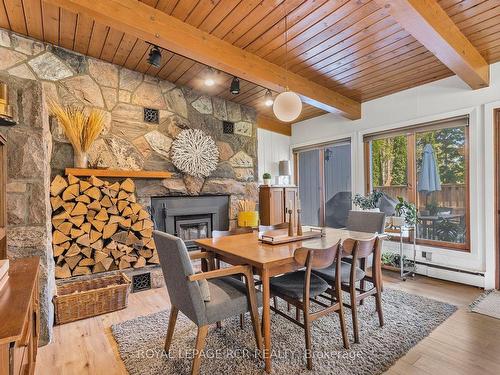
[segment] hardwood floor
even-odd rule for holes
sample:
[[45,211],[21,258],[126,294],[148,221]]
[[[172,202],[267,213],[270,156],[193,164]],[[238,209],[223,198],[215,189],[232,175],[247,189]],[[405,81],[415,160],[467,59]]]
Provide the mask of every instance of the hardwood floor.
[[[427,375],[440,373],[440,375],[477,373],[486,374],[500,374],[500,340],[500,320],[473,313],[468,313],[466,308],[482,291],[477,288],[424,277],[419,277],[403,282],[390,273],[385,273],[384,278],[385,286],[443,301],[459,306],[459,310],[426,338],[419,343],[386,372],[386,374],[420,374]],[[114,323],[149,314],[166,308],[169,304],[166,290],[163,288],[131,294],[129,300],[129,306],[126,310],[55,327],[53,343],[39,349],[36,375],[53,374],[93,374],[118,375],[127,373],[120,359],[109,327]]]

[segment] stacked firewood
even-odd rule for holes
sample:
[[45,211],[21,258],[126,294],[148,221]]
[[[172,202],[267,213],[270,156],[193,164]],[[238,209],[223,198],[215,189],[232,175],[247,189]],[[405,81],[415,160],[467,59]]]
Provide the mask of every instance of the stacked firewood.
[[136,200],[134,182],[129,179],[112,183],[93,177],[83,180],[68,174],[67,178],[56,176],[52,182],[50,200],[53,211],[52,221],[53,229],[53,253],[56,264],[56,279],[120,269],[143,267],[147,264],[159,264],[158,257],[152,235],[153,223],[148,212]]

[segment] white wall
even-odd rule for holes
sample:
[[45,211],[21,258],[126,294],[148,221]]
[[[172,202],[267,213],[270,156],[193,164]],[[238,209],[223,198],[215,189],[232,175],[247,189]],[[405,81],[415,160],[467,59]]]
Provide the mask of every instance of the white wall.
[[258,179],[261,183],[263,173],[267,172],[271,173],[273,185],[276,181],[275,178],[279,173],[279,160],[291,160],[290,151],[290,141],[291,137],[266,130],[262,129],[257,129],[258,145]]
[[353,192],[364,192],[364,166],[362,142],[363,135],[367,133],[441,119],[463,114],[470,114],[470,167],[471,249],[470,253],[438,248],[424,248],[432,253],[432,263],[484,274],[484,278],[463,274],[440,272],[421,266],[420,271],[434,276],[447,278],[489,288],[494,287],[494,214],[494,179],[493,110],[500,107],[500,62],[490,66],[490,87],[478,90],[472,90],[456,76],[437,81],[362,104],[362,116],[360,120],[353,121],[331,114],[298,123],[293,125],[291,143],[292,147],[300,146],[350,137],[352,142]]

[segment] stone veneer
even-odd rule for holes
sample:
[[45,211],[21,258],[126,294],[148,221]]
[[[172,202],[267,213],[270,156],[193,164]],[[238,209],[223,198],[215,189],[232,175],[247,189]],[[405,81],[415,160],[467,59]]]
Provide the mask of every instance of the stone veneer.
[[[0,79],[8,82],[10,96],[18,126],[0,129],[8,138],[9,177],[8,186],[8,253],[11,258],[36,254],[42,257],[41,293],[42,297],[42,342],[48,342],[52,322],[51,300],[54,288],[52,252],[51,247],[50,208],[48,202],[49,179],[74,163],[72,148],[53,119],[49,120],[46,105],[47,98],[67,104],[98,108],[105,112],[105,129],[89,152],[90,167],[141,170],[165,170],[173,172],[173,178],[162,180],[136,180],[137,192],[140,203],[150,206],[150,196],[216,194],[231,194],[230,222],[234,227],[237,211],[235,202],[239,199],[259,199],[256,179],[257,155],[256,116],[254,109],[215,97],[208,97],[184,87],[57,47],[43,43],[0,29]],[[201,129],[215,140],[221,156],[217,169],[206,179],[182,175],[170,161],[170,146],[177,135],[185,128]],[[159,125],[143,122],[143,106],[160,110]],[[234,134],[223,134],[223,120],[234,122]]]

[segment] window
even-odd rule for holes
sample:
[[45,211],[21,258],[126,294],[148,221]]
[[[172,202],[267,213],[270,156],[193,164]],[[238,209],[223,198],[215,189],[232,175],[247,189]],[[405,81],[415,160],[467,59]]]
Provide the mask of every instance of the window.
[[468,117],[460,117],[400,130],[365,136],[366,177],[368,182],[367,191],[377,190],[385,193],[384,211],[389,215],[394,214],[393,208],[398,196],[416,204],[418,210],[417,243],[467,250],[469,249],[468,164]]
[[346,227],[348,213],[351,208],[351,151],[350,142],[343,141],[338,143],[319,146],[302,150],[294,150],[297,171],[296,175],[299,188],[299,197],[301,201],[301,220],[304,225],[324,226],[336,228]]

